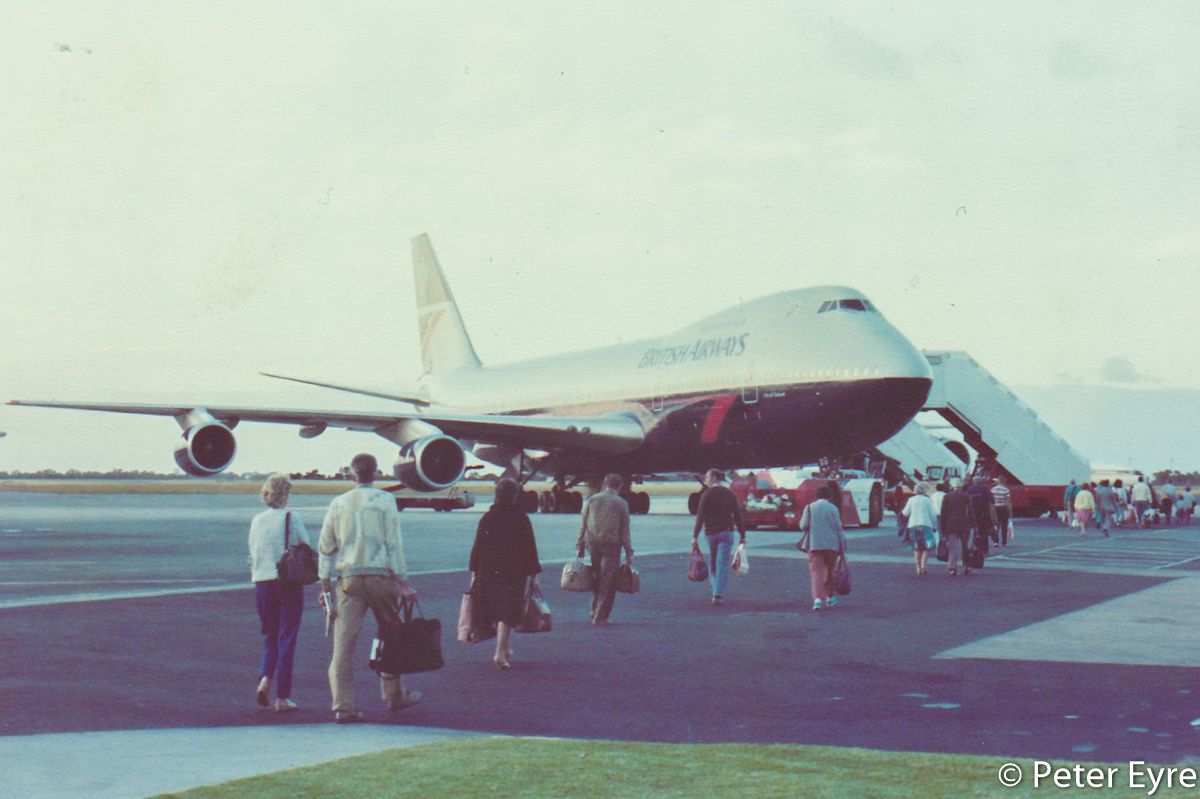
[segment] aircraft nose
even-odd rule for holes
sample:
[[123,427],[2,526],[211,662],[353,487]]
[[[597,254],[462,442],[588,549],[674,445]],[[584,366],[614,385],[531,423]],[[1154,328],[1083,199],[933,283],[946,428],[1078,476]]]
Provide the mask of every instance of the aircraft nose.
[[931,383],[933,376],[931,367],[924,355],[897,332],[890,354],[884,364],[884,376],[888,377],[928,379]]

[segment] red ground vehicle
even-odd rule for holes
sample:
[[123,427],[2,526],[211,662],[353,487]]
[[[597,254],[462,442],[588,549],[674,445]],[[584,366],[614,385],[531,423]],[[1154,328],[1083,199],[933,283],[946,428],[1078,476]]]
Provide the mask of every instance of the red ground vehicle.
[[1064,510],[1064,497],[1066,486],[1032,485],[1008,485],[1013,507],[1013,516],[1017,518],[1037,518],[1049,512],[1056,514]]
[[877,527],[882,519],[884,510],[884,482],[861,471],[847,470],[837,472],[835,477],[816,477],[819,471],[815,466],[799,469],[772,469],[734,478],[729,485],[741,502],[748,529],[763,527],[797,531],[804,507],[815,500],[817,488],[831,484],[841,496],[841,515],[845,526]]

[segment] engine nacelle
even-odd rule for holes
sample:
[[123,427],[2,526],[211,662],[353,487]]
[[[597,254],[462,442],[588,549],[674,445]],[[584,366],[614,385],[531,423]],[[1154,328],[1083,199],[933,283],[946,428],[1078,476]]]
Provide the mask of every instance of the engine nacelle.
[[427,436],[405,446],[401,449],[394,467],[394,474],[406,487],[423,492],[439,491],[454,485],[464,474],[466,463],[465,454],[460,443],[451,436],[441,434]]
[[183,471],[192,476],[203,477],[213,476],[225,470],[232,462],[236,453],[236,444],[234,436],[228,427],[216,421],[211,421],[196,425],[184,431],[181,442],[177,445],[174,453],[176,462]]

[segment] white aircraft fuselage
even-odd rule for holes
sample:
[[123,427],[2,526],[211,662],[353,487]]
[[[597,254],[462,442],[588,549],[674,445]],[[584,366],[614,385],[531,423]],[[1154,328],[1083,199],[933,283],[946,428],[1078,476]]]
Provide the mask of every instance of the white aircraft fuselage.
[[[421,385],[432,400],[430,412],[514,415],[595,416],[619,412],[635,415],[645,431],[645,442],[626,452],[606,454],[562,452],[549,455],[546,470],[573,473],[611,471],[626,474],[800,464],[854,453],[889,439],[919,411],[931,387],[931,370],[923,355],[853,288],[826,286],[787,292],[740,304],[664,337],[493,367],[427,374]],[[830,301],[850,301],[851,308],[828,308]]]

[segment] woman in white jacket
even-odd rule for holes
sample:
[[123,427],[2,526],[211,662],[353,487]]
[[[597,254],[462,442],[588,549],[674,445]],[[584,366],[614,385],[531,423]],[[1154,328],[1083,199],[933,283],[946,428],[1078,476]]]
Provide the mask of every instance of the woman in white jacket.
[[259,682],[255,693],[257,703],[265,707],[270,706],[270,692],[272,681],[277,679],[274,710],[283,712],[295,710],[297,706],[291,698],[293,664],[304,601],[303,586],[283,583],[278,579],[277,563],[285,550],[285,541],[292,543],[302,542],[311,546],[312,542],[300,515],[286,510],[292,484],[286,475],[273,474],[266,481],[261,492],[262,501],[269,508],[253,518],[248,539],[252,580],[256,590],[256,605],[261,624],[263,643]]
[[938,540],[938,518],[932,501],[928,495],[928,487],[922,483],[917,483],[916,493],[910,498],[900,513],[908,519],[909,540],[913,551],[917,575],[926,575],[926,564],[930,550],[936,548]]

